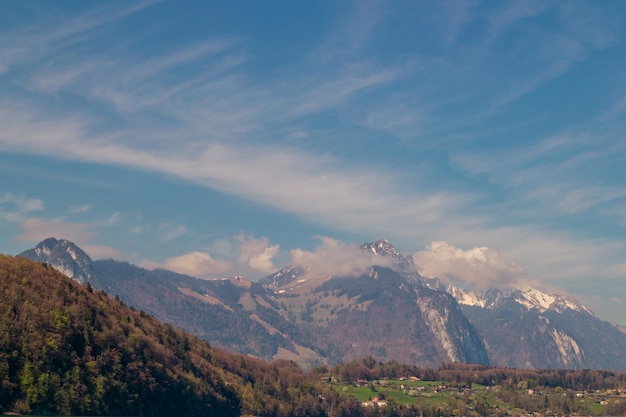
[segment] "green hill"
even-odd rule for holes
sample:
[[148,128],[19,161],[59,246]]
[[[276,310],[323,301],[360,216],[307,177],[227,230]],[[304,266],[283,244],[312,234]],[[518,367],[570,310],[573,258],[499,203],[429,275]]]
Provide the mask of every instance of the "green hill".
[[330,392],[322,392],[307,382],[306,377],[299,368],[287,362],[269,364],[246,356],[227,353],[169,325],[163,324],[147,314],[133,309],[99,291],[75,282],[42,263],[0,255],[0,412],[77,415],[150,415],[154,416],[215,415],[223,416],[254,415],[325,415],[324,409],[335,396]]

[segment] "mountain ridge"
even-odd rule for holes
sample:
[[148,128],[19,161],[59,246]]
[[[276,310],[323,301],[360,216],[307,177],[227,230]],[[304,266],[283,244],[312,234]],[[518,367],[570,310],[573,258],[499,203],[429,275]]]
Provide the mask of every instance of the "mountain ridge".
[[[224,348],[269,359],[290,358],[306,366],[341,362],[363,356],[435,366],[442,362],[476,362],[525,368],[575,368],[586,367],[626,370],[626,361],[620,357],[620,346],[626,345],[626,335],[617,328],[598,319],[589,309],[569,298],[529,288],[503,290],[494,288],[482,293],[475,293],[420,276],[411,265],[412,258],[401,254],[385,239],[361,245],[361,250],[374,255],[374,263],[368,272],[353,277],[337,275],[310,278],[306,270],[296,266],[286,267],[255,282],[247,282],[241,277],[216,280],[203,280],[163,270],[149,271],[139,268],[133,272],[109,261],[84,262],[95,274],[90,281],[112,294],[121,294],[124,301],[147,311],[168,322],[184,327]],[[52,251],[30,251],[22,254],[53,264]],[[382,262],[385,266],[375,266],[378,256],[391,258],[394,262]],[[594,340],[603,340],[603,346],[594,346]],[[61,266],[68,258],[60,252]]]

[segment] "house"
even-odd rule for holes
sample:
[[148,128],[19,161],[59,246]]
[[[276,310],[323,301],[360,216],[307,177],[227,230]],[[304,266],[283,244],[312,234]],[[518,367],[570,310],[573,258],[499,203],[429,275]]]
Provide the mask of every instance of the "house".
[[371,407],[376,406],[381,407],[385,407],[387,406],[387,402],[388,401],[379,399],[379,397],[375,397],[369,401],[365,401],[361,403],[364,407]]
[[354,385],[358,387],[360,387],[367,386],[369,381],[368,381],[364,379],[360,379],[356,381]]

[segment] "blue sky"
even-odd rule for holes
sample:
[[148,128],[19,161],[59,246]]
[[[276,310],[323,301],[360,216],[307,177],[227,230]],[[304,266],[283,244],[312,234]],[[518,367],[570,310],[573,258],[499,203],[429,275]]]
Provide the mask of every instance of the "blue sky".
[[529,283],[575,296],[605,319],[626,324],[626,54],[626,4],[622,2],[565,1],[459,2],[354,1],[279,2],[0,2],[0,250],[15,255],[49,235],[73,240],[95,258],[115,257],[148,267],[164,266],[206,278],[238,273],[255,279],[291,262],[347,266],[357,244],[386,237],[404,253],[414,254],[421,273],[448,278],[467,287]]

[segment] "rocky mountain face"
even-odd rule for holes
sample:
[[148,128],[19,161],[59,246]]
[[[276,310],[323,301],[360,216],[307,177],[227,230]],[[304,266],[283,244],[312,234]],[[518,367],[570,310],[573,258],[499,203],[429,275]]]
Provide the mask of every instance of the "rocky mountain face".
[[442,362],[471,362],[523,368],[586,368],[626,370],[626,359],[621,357],[621,348],[626,345],[626,335],[610,324],[600,320],[581,304],[562,296],[547,294],[532,288],[516,289],[492,289],[483,293],[473,293],[423,277],[413,270],[411,257],[400,254],[387,240],[363,244],[361,249],[367,253],[392,259],[391,266],[388,260],[357,277],[317,276],[295,265],[285,268],[254,283],[242,277],[203,280],[163,270],[149,271],[126,263],[111,260],[93,261],[70,241],[48,239],[20,255],[48,263],[83,282],[87,281],[128,304],[152,314],[161,320],[186,329],[218,346],[267,359],[283,358],[295,361],[306,367],[324,363],[337,363],[368,356],[381,360],[392,360],[424,366],[437,366]]
[[[232,351],[248,354],[266,359],[280,358],[279,353],[299,351],[303,361],[310,360],[314,365],[321,357],[305,347],[292,343],[290,335],[298,335],[298,329],[282,317],[280,306],[261,286],[241,277],[237,277],[221,280],[203,280],[164,270],[151,271],[123,262],[112,260],[93,260],[72,242],[50,238],[19,255],[51,265],[56,269],[82,283],[86,282],[131,306],[151,314],[162,321],[187,330],[212,343]],[[288,335],[284,337],[279,329],[284,330]]]
[[81,283],[85,283],[94,280],[95,276],[92,267],[91,260],[85,252],[73,243],[67,240],[58,240],[52,237],[42,241],[33,248],[24,252],[19,256],[51,264],[60,272],[69,277]]
[[626,364],[620,346],[626,346],[626,335],[610,323],[599,320],[588,308],[572,299],[556,294],[548,294],[533,288],[511,289],[504,290],[493,288],[483,293],[469,293],[456,289],[454,293],[464,312],[485,339],[491,361],[499,365],[523,368],[614,369],[625,370]]
[[291,320],[306,332],[314,337],[313,343],[319,352],[333,364],[367,356],[382,359],[393,359],[401,362],[436,366],[445,361],[488,363],[488,358],[484,346],[473,327],[463,314],[455,300],[449,294],[413,285],[402,273],[389,268],[375,266],[366,274],[355,277],[318,277],[305,274],[292,274],[292,280],[286,280],[277,285],[278,279],[289,275],[288,270],[280,271],[263,279],[259,283],[264,286],[282,300]]
[[290,361],[264,362],[250,357],[223,351],[182,330],[160,322],[143,312],[127,306],[89,285],[82,285],[55,270],[49,265],[23,258],[0,255],[0,411],[0,415],[89,416],[217,416],[223,417],[260,416],[288,417],[297,416],[322,417],[343,410],[354,409],[355,401],[333,391],[331,386],[312,374],[307,375]]
[[125,303],[152,314],[160,320],[185,329],[219,347],[265,359],[295,359],[305,367],[315,366],[323,362],[321,355],[312,349],[309,336],[288,319],[288,314],[278,299],[260,285],[242,277],[233,277],[211,280],[203,280],[165,270],[150,271],[127,263],[111,260],[93,261],[93,268],[97,275],[99,288],[119,298]]

